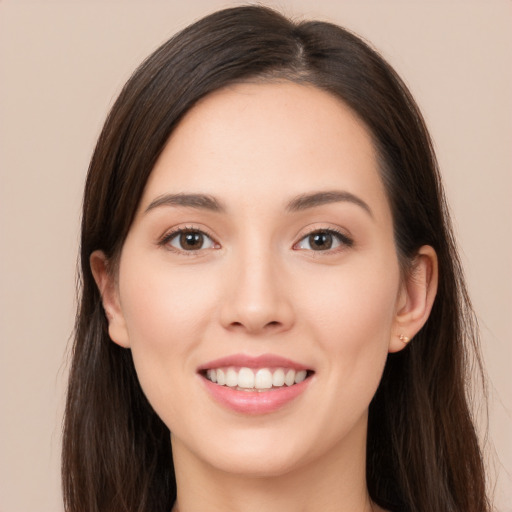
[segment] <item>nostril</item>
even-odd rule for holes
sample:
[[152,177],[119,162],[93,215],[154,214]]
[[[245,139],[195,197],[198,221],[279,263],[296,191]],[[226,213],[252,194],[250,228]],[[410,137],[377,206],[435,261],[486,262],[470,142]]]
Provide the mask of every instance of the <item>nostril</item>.
[[[269,322],[268,322],[263,325],[263,329],[273,329],[278,327],[282,325],[282,323],[278,321],[271,321]],[[243,328],[248,326],[251,327],[248,323],[247,326],[244,322],[236,321],[235,321],[230,323],[230,327],[238,329],[239,328]]]

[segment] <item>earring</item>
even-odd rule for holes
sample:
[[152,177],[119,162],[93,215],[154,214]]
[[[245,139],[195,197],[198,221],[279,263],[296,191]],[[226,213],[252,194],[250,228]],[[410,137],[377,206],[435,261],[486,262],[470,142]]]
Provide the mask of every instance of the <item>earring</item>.
[[402,334],[398,335],[398,336],[400,340],[401,341],[405,344],[407,344],[410,340],[410,338]]

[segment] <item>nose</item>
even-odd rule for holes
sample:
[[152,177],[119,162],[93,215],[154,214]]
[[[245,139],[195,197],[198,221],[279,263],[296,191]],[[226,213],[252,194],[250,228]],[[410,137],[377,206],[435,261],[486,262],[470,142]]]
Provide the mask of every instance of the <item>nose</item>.
[[227,330],[242,332],[253,335],[272,334],[283,332],[291,328],[295,320],[294,310],[291,299],[291,291],[287,283],[286,274],[277,260],[269,251],[249,251],[246,257],[234,257],[229,268],[221,308],[221,323]]

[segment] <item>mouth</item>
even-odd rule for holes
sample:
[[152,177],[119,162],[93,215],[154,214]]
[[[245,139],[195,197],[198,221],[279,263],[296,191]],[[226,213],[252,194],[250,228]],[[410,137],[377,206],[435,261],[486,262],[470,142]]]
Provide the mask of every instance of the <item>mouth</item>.
[[211,382],[220,386],[228,387],[238,391],[253,392],[265,392],[293,386],[299,384],[308,378],[314,373],[312,370],[298,369],[287,367],[264,367],[258,368],[226,366],[223,367],[211,368],[200,371],[202,376]]
[[272,354],[265,354],[255,357],[242,354],[237,354],[209,362],[199,367],[197,371],[203,382],[205,391],[218,403],[222,406],[238,413],[253,415],[265,414],[275,412],[297,400],[303,395],[310,386],[315,371],[300,363]]

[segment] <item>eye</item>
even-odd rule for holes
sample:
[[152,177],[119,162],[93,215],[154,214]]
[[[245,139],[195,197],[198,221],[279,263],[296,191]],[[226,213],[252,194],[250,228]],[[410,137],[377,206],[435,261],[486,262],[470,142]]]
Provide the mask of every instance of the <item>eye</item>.
[[188,252],[215,248],[217,245],[212,238],[200,230],[187,228],[188,229],[179,229],[167,235],[162,241],[162,245],[167,245],[179,251],[186,251]]
[[344,246],[350,247],[353,245],[353,241],[345,235],[334,230],[328,229],[318,230],[310,233],[299,241],[294,247],[294,249],[321,251],[327,251],[339,248],[339,247]]

